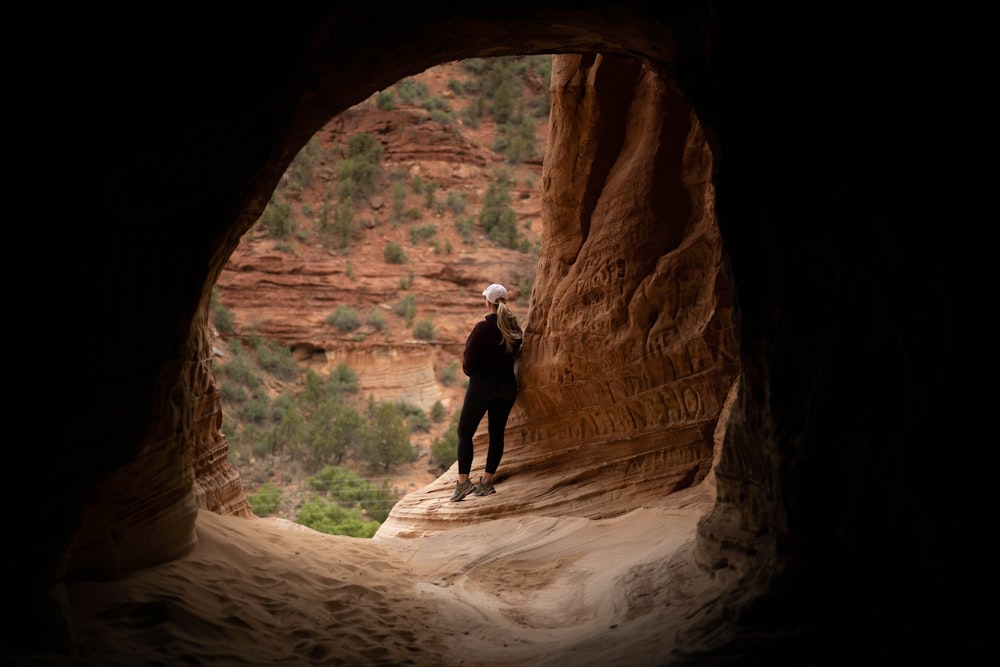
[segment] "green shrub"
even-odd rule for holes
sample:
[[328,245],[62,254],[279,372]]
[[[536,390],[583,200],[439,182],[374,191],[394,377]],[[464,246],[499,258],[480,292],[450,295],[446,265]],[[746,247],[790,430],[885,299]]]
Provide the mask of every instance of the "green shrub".
[[393,311],[395,314],[405,318],[408,327],[410,326],[417,311],[416,304],[416,297],[412,294],[407,294],[393,307]]
[[233,312],[220,303],[218,286],[214,286],[212,292],[210,307],[215,327],[221,334],[226,335],[234,333],[235,320],[235,316]]
[[344,509],[340,504],[328,501],[317,496],[304,503],[298,514],[296,522],[318,532],[334,535],[343,535],[361,538],[370,538],[376,533],[380,525],[379,521],[372,521],[366,520],[359,509]]
[[331,500],[336,500],[345,508],[360,506],[369,518],[380,522],[385,520],[398,499],[386,480],[378,488],[365,480],[352,470],[341,467],[328,466],[307,480],[309,488],[323,494]]
[[334,210],[334,218],[332,227],[337,248],[342,250],[349,247],[351,239],[357,231],[357,226],[354,221],[353,203],[351,197],[347,196],[340,201]]
[[270,454],[270,444],[264,432],[256,424],[250,423],[245,423],[241,432],[241,440],[243,447],[249,449],[253,457],[260,458]]
[[445,119],[442,124],[447,124],[450,120],[452,110],[450,101],[443,95],[429,96],[422,104],[423,108],[431,112],[432,119],[437,120],[441,118]]
[[338,194],[341,200],[358,200],[366,198],[373,192],[377,178],[381,172],[381,160],[384,150],[380,142],[375,136],[368,133],[357,133],[348,141],[347,156],[340,162],[339,173]]
[[400,411],[411,432],[416,431],[420,431],[424,432],[429,431],[430,426],[430,422],[425,412],[420,407],[403,401],[400,401],[395,404]]
[[404,250],[399,244],[393,241],[389,241],[386,246],[383,253],[384,260],[388,263],[393,264],[404,264],[407,260]]
[[376,329],[376,331],[382,331],[385,327],[387,323],[387,318],[380,310],[371,310],[366,319],[366,323]]
[[[486,113],[486,101],[481,95],[467,105],[463,111],[462,116],[466,124],[472,128],[479,128],[482,119]],[[478,85],[475,87],[478,89]]]
[[335,327],[342,332],[352,331],[361,326],[361,320],[359,315],[355,309],[349,306],[341,306],[337,307],[332,313],[325,318],[324,322]]
[[293,227],[291,216],[292,207],[290,203],[274,193],[271,198],[256,226],[270,236],[281,239],[288,238],[291,234]]
[[241,403],[247,401],[249,396],[243,386],[229,382],[220,382],[220,392],[222,401],[230,403]]
[[406,422],[411,432],[417,432],[426,433],[430,431],[431,424],[430,419],[426,413],[419,409],[406,415]]
[[257,347],[257,360],[259,365],[274,376],[284,380],[292,380],[297,378],[302,371],[292,356],[289,348],[272,341],[266,341]]
[[493,92],[491,109],[492,115],[498,124],[501,125],[509,121],[513,113],[514,105],[514,97],[511,82],[505,78],[498,83]]
[[291,164],[288,171],[289,177],[289,186],[294,189],[299,190],[307,188],[313,184],[315,166],[320,160],[322,156],[322,146],[314,135],[300,151]]
[[528,120],[523,114],[519,114],[509,122],[498,127],[498,133],[493,147],[499,152],[504,153],[508,164],[516,164],[528,159],[536,157],[538,152],[537,146],[536,127],[533,121]]
[[447,430],[438,438],[434,442],[431,447],[430,454],[430,459],[434,463],[443,471],[448,469],[457,459],[457,444],[458,440],[457,431],[457,424],[459,415],[457,412],[453,417],[452,421]]
[[258,517],[264,517],[273,513],[280,503],[281,494],[281,490],[271,482],[267,482],[260,486],[256,492],[248,496],[247,499],[251,507],[251,511]]
[[480,214],[479,220],[490,239],[496,244],[506,248],[515,249],[519,238],[516,213],[509,205],[511,201],[508,186],[504,179],[501,178],[492,182],[488,188],[484,200],[484,204]]
[[470,216],[464,215],[456,217],[455,224],[456,229],[466,244],[471,244],[473,241],[473,231],[474,221]]
[[451,386],[454,382],[458,374],[459,364],[455,361],[451,361],[442,367],[439,372],[439,381],[446,386]]
[[228,381],[253,390],[261,385],[260,377],[241,344],[237,343],[231,347],[231,360],[219,366],[220,381]]
[[412,104],[421,102],[430,98],[430,92],[426,84],[408,76],[397,83],[396,88],[399,94],[400,100],[405,103]]
[[425,207],[429,209],[433,209],[435,204],[438,185],[435,181],[432,180],[427,182],[423,190]]
[[432,224],[424,224],[426,225],[412,227],[410,231],[411,241],[412,245],[418,245],[420,241],[432,238],[436,235],[438,230],[436,225]]
[[338,395],[345,393],[354,394],[358,392],[358,383],[356,373],[348,366],[346,362],[340,361],[330,372],[328,378],[328,383],[330,390]]
[[375,99],[376,107],[381,110],[391,111],[395,105],[395,97],[392,91],[384,90],[377,93]]
[[270,418],[270,400],[266,392],[254,392],[247,400],[239,404],[235,412],[237,418],[245,424],[248,423],[263,424]]
[[345,501],[358,501],[365,496],[370,484],[351,469],[338,466],[326,466],[320,471],[306,480],[309,489],[321,493],[326,497],[330,497]]
[[390,222],[393,228],[397,227],[401,223],[403,219],[405,208],[406,186],[404,182],[400,181],[394,181],[391,186],[391,197]]
[[461,67],[472,74],[481,75],[486,69],[486,60],[482,58],[469,58],[461,61]]
[[436,401],[431,409],[430,416],[431,421],[435,423],[439,423],[444,417],[445,411],[444,407],[441,401]]
[[416,322],[413,333],[415,338],[419,340],[433,340],[436,336],[436,334],[432,319],[422,318]]
[[445,203],[447,209],[456,214],[463,213],[467,205],[467,193],[453,190],[448,192]]

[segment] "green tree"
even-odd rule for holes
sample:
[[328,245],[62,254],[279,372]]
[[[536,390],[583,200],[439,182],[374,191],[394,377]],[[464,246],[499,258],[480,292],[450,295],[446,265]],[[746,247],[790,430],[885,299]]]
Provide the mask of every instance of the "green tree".
[[292,398],[286,395],[277,395],[271,403],[271,426],[267,436],[270,452],[283,451],[286,447],[294,451],[302,441],[305,430],[305,420]]
[[390,403],[379,403],[376,409],[370,436],[365,443],[361,455],[364,462],[370,469],[388,472],[396,465],[413,461],[416,453],[409,440],[410,433],[405,423],[402,412],[397,406]]
[[302,462],[304,468],[308,471],[315,471],[330,463],[337,464],[346,454],[346,448],[342,448],[342,444],[336,440],[334,433],[334,427],[341,405],[335,398],[324,397],[311,412],[306,423],[304,438],[305,453]]
[[310,407],[316,407],[326,396],[325,383],[319,374],[310,369],[306,369],[303,383],[303,387],[297,395],[297,399],[300,403]]
[[326,465],[338,465],[351,453],[365,451],[365,444],[369,437],[368,427],[364,419],[355,408],[331,397],[324,400],[312,413],[309,420],[305,438],[307,451],[304,463],[308,470],[317,470]]

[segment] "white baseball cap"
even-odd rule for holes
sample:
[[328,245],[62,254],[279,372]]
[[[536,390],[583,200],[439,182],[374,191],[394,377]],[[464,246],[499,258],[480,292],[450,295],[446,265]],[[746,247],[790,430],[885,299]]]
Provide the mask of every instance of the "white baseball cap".
[[491,284],[482,293],[489,303],[494,304],[500,299],[506,300],[508,297],[507,289],[502,285],[498,284]]

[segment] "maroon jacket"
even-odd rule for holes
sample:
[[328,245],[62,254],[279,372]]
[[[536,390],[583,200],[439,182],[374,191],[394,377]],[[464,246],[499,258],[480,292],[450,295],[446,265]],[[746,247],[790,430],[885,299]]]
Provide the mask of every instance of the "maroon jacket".
[[[508,353],[501,333],[497,325],[497,316],[494,312],[486,315],[484,319],[477,323],[468,336],[463,356],[463,370],[467,377],[477,373],[506,374],[513,374],[515,359],[520,350],[522,340],[515,340],[512,352]],[[515,329],[520,332],[520,326]]]

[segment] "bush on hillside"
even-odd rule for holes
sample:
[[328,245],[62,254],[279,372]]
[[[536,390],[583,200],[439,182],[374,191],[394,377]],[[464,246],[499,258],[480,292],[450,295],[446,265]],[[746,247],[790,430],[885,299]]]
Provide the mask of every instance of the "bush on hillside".
[[361,326],[361,320],[359,315],[355,309],[349,306],[342,306],[337,307],[332,313],[325,318],[324,322],[335,327],[342,332],[347,332],[355,330]]

